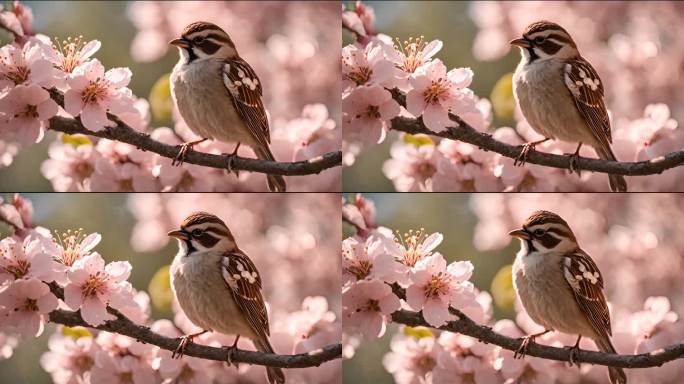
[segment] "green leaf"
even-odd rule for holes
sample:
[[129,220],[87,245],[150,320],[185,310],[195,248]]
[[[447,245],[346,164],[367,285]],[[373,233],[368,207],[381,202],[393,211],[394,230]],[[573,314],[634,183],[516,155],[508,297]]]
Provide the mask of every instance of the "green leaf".
[[82,337],[91,337],[93,336],[91,332],[86,328],[82,327],[71,327],[63,326],[61,330],[62,335],[67,336],[68,336],[74,339],[78,339]]
[[148,290],[151,300],[151,301],[156,309],[170,311],[173,298],[173,293],[170,284],[170,266],[167,265],[160,268],[154,275],[149,283]]
[[499,119],[512,120],[514,116],[515,104],[515,100],[513,95],[512,82],[513,73],[507,73],[501,77],[493,87],[490,97],[495,114]]
[[419,339],[427,337],[434,337],[434,335],[430,329],[426,327],[415,327],[405,326],[404,325],[403,330],[404,335],[412,337]]
[[418,134],[414,135],[410,134],[404,134],[403,139],[404,142],[408,144],[412,144],[418,147],[425,145],[433,145],[434,141],[430,138],[430,136],[423,134]]
[[153,85],[148,99],[153,118],[157,121],[170,121],[172,117],[173,103],[170,87],[170,75],[168,73],[161,76]]
[[491,293],[496,304],[499,308],[506,309],[512,309],[515,301],[516,295],[512,280],[512,265],[506,265],[499,270],[494,277],[491,284]]
[[61,137],[61,141],[65,144],[69,144],[75,147],[77,147],[81,145],[92,144],[92,142],[87,136],[79,134],[73,135],[66,134],[62,134]]

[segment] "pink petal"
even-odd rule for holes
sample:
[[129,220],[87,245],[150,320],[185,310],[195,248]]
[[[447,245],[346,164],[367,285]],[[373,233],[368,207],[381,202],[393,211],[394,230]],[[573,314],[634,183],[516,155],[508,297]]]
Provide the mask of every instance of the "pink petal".
[[395,100],[391,99],[384,103],[379,106],[379,112],[381,116],[381,119],[386,121],[391,119],[399,115],[400,111],[400,106]]
[[58,113],[58,106],[54,100],[48,99],[37,106],[37,111],[39,116],[39,120],[44,121],[49,119],[54,116]]
[[424,291],[422,287],[415,284],[410,286],[406,290],[406,302],[413,310],[418,311],[422,309],[425,302],[425,296]]
[[56,309],[59,305],[57,297],[53,293],[48,293],[37,300],[37,304],[40,313],[46,314]]
[[128,279],[132,268],[130,263],[127,261],[116,261],[108,264],[105,268],[105,270],[115,281],[120,282]]
[[80,242],[80,250],[82,254],[85,254],[92,250],[101,240],[101,235],[98,233],[92,233]]
[[428,44],[424,47],[422,51],[423,57],[426,60],[430,58],[440,51],[443,45],[442,41],[438,40],[433,40]]
[[105,126],[111,126],[115,123],[107,119],[106,112],[103,107],[96,103],[91,103],[86,105],[81,113],[81,119],[84,126],[90,130],[97,132],[103,130]]
[[114,87],[118,88],[127,86],[130,81],[132,74],[130,69],[126,68],[113,68],[106,72],[105,77]]
[[407,106],[407,110],[412,114],[417,117],[421,116],[427,105],[424,99],[423,93],[415,89],[408,92],[406,100]]
[[75,117],[79,115],[84,108],[84,104],[81,97],[80,93],[72,89],[70,89],[65,93],[64,98],[64,107],[65,111]]
[[89,42],[80,50],[80,59],[83,60],[87,59],[99,50],[101,46],[101,42],[98,40],[93,40]]
[[454,317],[449,314],[447,305],[444,305],[439,299],[433,298],[426,301],[424,305],[423,312],[423,316],[427,322],[431,325],[435,327],[439,327],[447,323],[447,321],[452,319]]
[[358,329],[365,337],[370,339],[380,337],[384,334],[385,329],[385,325],[383,320],[381,316],[377,313],[363,313],[356,316],[362,316]]
[[98,326],[104,324],[108,320],[112,320],[116,317],[110,314],[106,310],[106,305],[101,301],[95,298],[91,297],[86,299],[81,308],[81,314],[84,320],[89,324],[94,326]]
[[451,122],[448,116],[448,112],[439,104],[430,104],[425,108],[425,112],[423,114],[423,120],[426,127],[435,132],[439,132],[444,131],[447,126],[455,124]]
[[67,306],[73,310],[77,310],[82,305],[83,299],[81,291],[81,287],[75,284],[71,283],[65,287],[64,292],[64,301]]

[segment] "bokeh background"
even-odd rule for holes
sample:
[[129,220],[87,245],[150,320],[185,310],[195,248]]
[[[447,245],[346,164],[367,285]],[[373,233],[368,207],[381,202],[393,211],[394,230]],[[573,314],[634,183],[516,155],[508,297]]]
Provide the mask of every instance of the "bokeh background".
[[[340,309],[340,276],[339,245],[341,241],[341,222],[329,219],[341,215],[339,194],[174,194],[170,195],[142,194],[21,194],[33,203],[35,211],[33,218],[35,224],[61,233],[69,229],[83,228],[84,234],[95,232],[102,234],[102,242],[93,250],[100,253],[107,262],[119,260],[129,261],[133,268],[129,280],[136,289],[147,291],[152,299],[152,319],[173,318],[168,287],[168,274],[164,274],[165,267],[170,264],[178,249],[177,241],[169,241],[166,232],[178,228],[183,218],[192,211],[203,210],[216,214],[227,223],[241,248],[251,257],[263,277],[264,294],[271,309],[272,330],[279,319],[285,323],[288,314],[300,310],[303,298],[311,296],[322,296],[327,300],[329,309],[339,317]],[[57,326],[49,323],[44,333],[37,339],[20,342],[11,358],[0,361],[0,383],[52,383],[51,377],[40,367],[39,358],[47,349],[47,342]],[[324,377],[328,374],[340,376],[339,361],[323,365],[317,374]],[[4,223],[0,223],[0,239],[12,232]],[[12,195],[0,194],[5,201],[11,201]]]
[[[178,50],[167,45],[190,22],[201,20],[218,23],[230,34],[242,57],[252,65],[264,85],[264,102],[270,117],[272,150],[279,161],[293,161],[340,149],[339,56],[340,27],[333,21],[339,20],[339,8],[336,2],[276,1],[256,2],[102,1],[91,2],[65,1],[21,1],[33,11],[35,32],[63,41],[68,37],[83,36],[83,41],[100,40],[103,45],[94,56],[108,69],[128,66],[133,74],[129,87],[135,96],[149,100],[151,116],[150,129],[160,127],[175,127],[177,117],[173,112],[167,76],[179,59]],[[58,134],[48,130],[45,140],[28,148],[21,148],[10,167],[0,167],[0,191],[52,191],[52,183],[41,174],[40,166],[48,156],[47,150]],[[318,175],[288,179],[289,190],[321,191],[338,191],[342,171],[338,168]],[[262,173],[248,178],[246,173],[239,179],[244,187],[225,185],[215,190],[223,192],[261,190],[264,186]],[[197,148],[206,151],[217,148],[227,154],[234,144],[207,143]],[[8,43],[11,37],[4,31],[0,31],[0,46]],[[174,128],[182,136],[188,133],[185,124],[179,124]],[[254,157],[252,150],[241,148],[239,154],[248,157]],[[298,146],[304,141],[313,143],[301,151]]]
[[[650,296],[664,296],[669,298],[673,311],[680,314],[684,312],[684,293],[681,289],[681,274],[684,269],[684,241],[675,222],[684,218],[684,196],[677,194],[508,194],[378,193],[362,194],[375,203],[377,225],[403,232],[423,228],[426,234],[441,232],[445,240],[434,250],[443,254],[447,261],[470,260],[474,266],[474,273],[470,280],[480,290],[489,292],[493,298],[493,320],[508,318],[515,320],[514,298],[509,268],[520,248],[519,241],[507,235],[509,231],[520,227],[525,218],[535,210],[544,209],[556,212],[568,222],[576,235],[581,246],[596,262],[604,277],[607,297],[612,307],[613,330],[628,327],[621,322],[626,315],[643,309],[644,300]],[[362,340],[353,358],[343,361],[343,383],[394,383],[394,378],[383,368],[382,357],[390,351],[390,342],[399,329],[398,325],[391,323],[382,339]],[[653,382],[659,378],[668,383],[684,370],[684,362],[673,362],[661,368],[660,376],[639,377],[636,382]],[[353,235],[353,228],[345,223],[343,238]],[[606,380],[602,370],[597,380]],[[668,344],[674,344],[682,340],[669,340]],[[650,370],[633,370],[644,373]],[[620,340],[616,344],[620,350]]]
[[[684,77],[684,47],[682,29],[684,17],[684,4],[676,1],[634,2],[624,1],[602,2],[530,1],[515,2],[459,1],[449,2],[437,1],[363,1],[375,10],[375,25],[377,32],[403,41],[411,37],[424,36],[425,41],[442,40],[445,46],[434,57],[442,60],[448,68],[470,67],[475,73],[470,87],[477,96],[489,99],[493,106],[492,129],[505,126],[516,127],[509,74],[514,71],[520,59],[519,49],[510,49],[508,41],[519,36],[529,22],[545,19],[560,23],[570,32],[580,48],[580,53],[594,65],[606,86],[606,103],[613,115],[613,128],[629,126],[629,122],[642,117],[646,106],[655,103],[666,103],[672,118],[680,122],[684,120],[684,94],[680,91]],[[399,136],[398,132],[391,132],[383,143],[361,151],[354,164],[343,172],[344,191],[395,191],[392,182],[382,173],[383,162],[390,158],[389,149]],[[343,34],[343,46],[353,42],[352,35],[346,30]],[[622,149],[617,148],[617,157],[621,157]],[[348,1],[348,8],[353,9],[353,3]],[[657,122],[649,123],[653,130]],[[625,151],[624,157],[633,153]]]

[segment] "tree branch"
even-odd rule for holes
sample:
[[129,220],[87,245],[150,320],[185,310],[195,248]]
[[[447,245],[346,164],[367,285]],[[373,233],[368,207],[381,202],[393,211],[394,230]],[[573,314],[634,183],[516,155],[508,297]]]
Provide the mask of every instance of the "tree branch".
[[[190,149],[184,159],[185,162],[208,167],[238,171],[244,171],[291,176],[297,176],[313,174],[317,174],[332,167],[341,166],[342,160],[342,151],[331,152],[305,161],[289,162],[280,162],[240,157],[234,157],[229,168],[230,155],[217,155],[200,152]],[[165,144],[152,139],[149,135],[135,130],[121,121],[115,116],[108,114],[108,118],[116,123],[116,126],[97,132],[91,131],[84,127],[79,119],[56,116],[50,119],[50,129],[70,134],[82,134],[126,143],[134,146],[141,150],[153,152],[167,158],[173,159],[178,155],[179,147]],[[58,91],[53,89],[49,91],[53,100],[63,107],[63,95]]]
[[[509,158],[516,159],[522,151],[522,146],[514,146],[496,140],[489,134],[480,132],[464,121],[458,115],[449,114],[451,120],[458,124],[454,127],[450,127],[445,131],[437,133],[430,130],[424,125],[421,119],[402,117],[397,117],[391,120],[391,129],[412,134],[426,134],[452,140],[457,140],[471,144],[483,150],[495,152]],[[631,176],[638,176],[659,174],[667,170],[684,164],[684,151],[677,151],[650,160],[637,162],[623,162],[579,157],[577,164],[581,170]],[[526,158],[526,162],[555,168],[570,169],[570,156],[553,154],[530,150]],[[406,108],[406,96],[398,89],[391,90],[394,99],[402,106]]]
[[[674,360],[684,358],[684,343],[676,344],[650,352],[634,355],[624,355],[584,350],[579,350],[573,361],[601,365],[626,368],[645,368],[659,366]],[[491,327],[479,325],[459,310],[450,307],[449,309],[452,314],[457,316],[457,320],[451,321],[437,329],[451,332],[460,333],[477,339],[482,342],[496,345],[515,352],[522,344],[522,339],[516,339],[508,337],[493,331]],[[570,349],[547,346],[531,342],[526,351],[527,355],[558,361],[570,361]],[[410,326],[420,326],[434,328],[425,321],[422,314],[405,310],[400,310],[392,314],[392,321]],[[405,300],[405,291],[396,284],[392,284],[393,292],[399,297]]]
[[[62,324],[71,327],[78,326],[94,328],[100,330],[127,336],[144,343],[151,344],[170,351],[175,351],[179,345],[181,338],[171,338],[163,336],[151,331],[149,327],[138,325],[116,310],[108,307],[108,311],[118,318],[108,321],[100,326],[94,327],[83,320],[79,311],[75,312],[57,309],[49,314],[49,320],[54,323]],[[304,368],[318,366],[334,359],[341,358],[342,350],[341,342],[311,352],[292,355],[283,355],[236,349],[231,356],[233,362],[284,368]],[[185,355],[211,360],[222,361],[227,361],[229,353],[227,348],[219,348],[206,346],[190,342],[184,350]],[[63,299],[63,289],[54,283],[50,283],[50,288],[57,297]]]

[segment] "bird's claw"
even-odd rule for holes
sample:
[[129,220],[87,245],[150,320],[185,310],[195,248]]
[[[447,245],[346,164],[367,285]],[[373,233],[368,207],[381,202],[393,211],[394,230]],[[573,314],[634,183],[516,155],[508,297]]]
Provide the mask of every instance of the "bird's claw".
[[192,336],[189,335],[181,337],[181,341],[176,349],[172,354],[172,359],[181,359],[184,354],[185,349],[187,346],[192,340]]
[[572,154],[566,154],[570,157],[569,164],[569,168],[571,172],[571,174],[573,173],[577,173],[579,177],[580,175],[581,177],[581,169],[579,166],[579,157],[580,159],[579,153],[574,153]]
[[188,151],[191,147],[191,144],[187,143],[180,145],[179,153],[178,154],[173,160],[171,165],[174,166],[181,166],[183,163]]
[[579,368],[580,363],[578,361],[577,363],[578,354],[580,349],[578,343],[577,345],[564,347],[570,350],[569,359],[570,367],[571,367],[576,364]]
[[514,359],[522,359],[525,357],[529,343],[534,341],[535,337],[531,335],[523,338],[523,340],[519,348],[515,351],[514,355]]
[[527,157],[530,151],[530,150],[534,150],[536,144],[532,143],[527,143],[523,145],[522,144],[522,149],[520,153],[516,159],[514,161],[514,166],[523,166],[526,162]]
[[238,364],[237,363],[233,363],[232,359],[233,357],[233,355],[237,349],[237,346],[235,345],[231,346],[222,348],[226,349],[226,360],[229,365],[230,366],[235,365],[237,368]]

